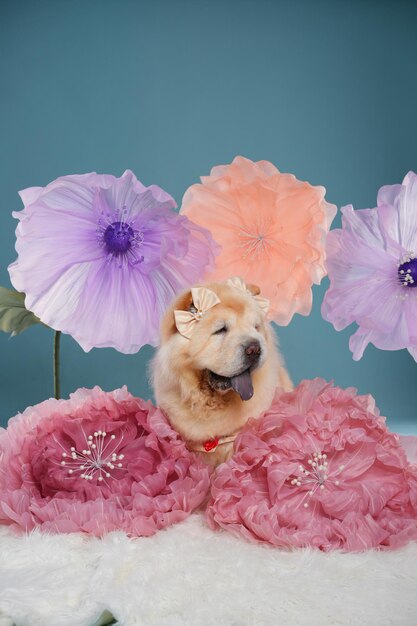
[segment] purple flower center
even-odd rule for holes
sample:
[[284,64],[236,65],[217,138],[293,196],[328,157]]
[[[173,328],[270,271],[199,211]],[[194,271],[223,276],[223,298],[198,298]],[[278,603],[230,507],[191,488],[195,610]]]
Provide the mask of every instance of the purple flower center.
[[103,238],[108,252],[117,256],[126,252],[131,248],[135,235],[134,231],[127,223],[116,221],[109,225],[104,232]]
[[400,282],[403,286],[410,287],[417,287],[417,258],[410,258],[405,261],[406,262],[401,263],[398,269],[398,275]]
[[144,260],[144,256],[140,252],[145,239],[144,233],[139,230],[135,229],[133,224],[126,221],[127,208],[123,206],[123,210],[118,210],[110,211],[106,214],[102,213],[96,229],[98,242],[100,246],[104,248],[107,253],[107,261],[111,262],[116,259],[119,267],[125,267],[129,265],[141,264]]

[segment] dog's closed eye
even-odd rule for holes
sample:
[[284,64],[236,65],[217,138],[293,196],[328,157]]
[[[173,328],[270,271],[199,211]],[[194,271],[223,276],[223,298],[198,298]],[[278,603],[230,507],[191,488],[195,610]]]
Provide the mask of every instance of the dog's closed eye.
[[227,332],[227,328],[226,325],[224,325],[212,333],[214,335],[225,333]]

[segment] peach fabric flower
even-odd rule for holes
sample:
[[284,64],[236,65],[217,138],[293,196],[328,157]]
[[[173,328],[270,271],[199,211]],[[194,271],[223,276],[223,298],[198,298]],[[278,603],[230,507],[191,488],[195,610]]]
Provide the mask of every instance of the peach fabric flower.
[[201,178],[201,184],[192,185],[184,195],[181,212],[197,224],[210,230],[214,238],[222,247],[221,253],[217,256],[215,268],[206,278],[210,280],[223,280],[237,274],[250,283],[256,283],[261,289],[261,293],[271,301],[268,317],[281,325],[287,325],[296,312],[306,316],[310,313],[312,305],[312,283],[319,284],[326,271],[324,266],[325,254],[325,239],[337,210],[335,206],[325,201],[325,188],[297,180],[292,174],[283,174],[269,161],[254,162],[238,155],[230,165],[213,167],[209,176]]

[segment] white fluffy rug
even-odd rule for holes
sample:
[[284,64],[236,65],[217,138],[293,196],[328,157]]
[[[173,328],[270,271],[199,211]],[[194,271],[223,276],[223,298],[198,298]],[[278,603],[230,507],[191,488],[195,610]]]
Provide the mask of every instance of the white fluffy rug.
[[121,626],[341,626],[417,626],[417,543],[395,552],[370,552],[359,554],[323,553],[312,550],[285,552],[269,547],[249,544],[226,533],[210,531],[199,514],[194,514],[186,521],[148,538],[130,540],[122,533],[114,532],[101,539],[84,538],[80,535],[46,535],[35,532],[25,537],[13,537],[6,528],[0,528],[0,626],[95,626],[110,620],[109,611]]

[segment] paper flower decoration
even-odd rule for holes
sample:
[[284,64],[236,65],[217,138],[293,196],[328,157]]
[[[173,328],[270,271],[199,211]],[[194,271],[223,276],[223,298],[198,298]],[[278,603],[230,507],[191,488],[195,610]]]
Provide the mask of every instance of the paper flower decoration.
[[8,268],[12,283],[17,290],[26,294],[25,304],[44,324],[73,336],[87,352],[93,347],[113,347],[123,353],[135,353],[145,344],[157,345],[160,319],[175,294],[200,279],[213,260],[214,244],[209,232],[174,212],[175,202],[167,193],[157,186],[144,187],[129,170],[119,178],[108,175],[89,174],[59,178],[45,187],[30,188],[20,192],[25,208],[14,215],[20,220],[16,230],[18,259]]
[[212,496],[207,512],[209,523],[212,528],[220,527],[249,540],[262,542],[285,548],[314,547],[327,551],[338,548],[347,551],[360,551],[371,548],[394,548],[417,538],[417,466],[410,465],[396,435],[387,430],[384,417],[380,417],[371,396],[357,396],[354,389],[343,390],[319,379],[302,382],[293,392],[277,395],[270,409],[258,420],[251,420],[236,440],[233,459],[218,467],[212,483]]
[[94,390],[80,389],[67,400],[49,400],[30,408],[10,420],[7,430],[0,428],[0,523],[7,524],[17,531],[29,531],[37,527],[49,532],[83,532],[99,536],[113,530],[122,530],[133,536],[146,536],[183,519],[205,499],[209,486],[209,469],[188,451],[177,433],[173,431],[162,412],[150,403],[133,397],[124,388],[108,393],[95,386]]
[[270,300],[269,318],[282,325],[287,325],[296,311],[304,316],[310,314],[312,303],[312,283],[318,284],[325,274],[324,261],[324,246],[325,238],[336,212],[336,207],[324,201],[325,189],[297,180],[292,174],[282,174],[268,161],[253,162],[243,157],[236,157],[230,165],[214,167],[209,176],[201,178],[202,184],[193,185],[186,191],[180,212],[210,231],[222,249],[216,260],[215,268],[207,277],[212,280],[221,280],[237,275],[261,288],[261,294]]
[[411,172],[404,179],[402,185],[385,186],[380,189],[377,200],[377,207],[372,209],[356,210],[350,205],[342,208],[342,229],[332,230],[327,239],[327,268],[330,282],[330,286],[324,297],[322,312],[323,318],[332,323],[336,330],[342,330],[355,321],[359,328],[350,339],[349,345],[355,360],[359,360],[370,342],[380,349],[393,350],[407,348],[416,361],[417,358],[417,175]]

